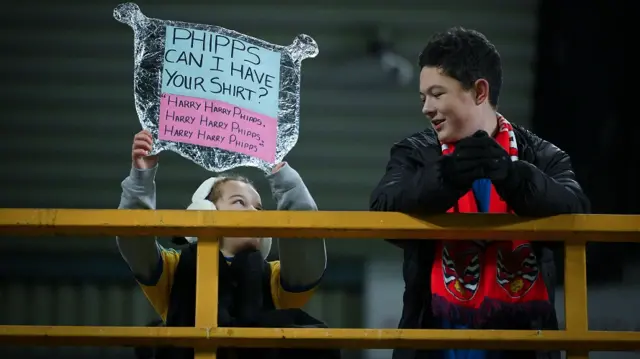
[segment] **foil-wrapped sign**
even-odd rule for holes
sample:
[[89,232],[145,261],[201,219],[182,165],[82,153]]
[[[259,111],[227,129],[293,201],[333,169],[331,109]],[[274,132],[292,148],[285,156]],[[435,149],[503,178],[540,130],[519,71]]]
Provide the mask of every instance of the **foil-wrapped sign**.
[[241,166],[251,166],[267,171],[294,147],[299,135],[301,60],[318,55],[317,43],[308,35],[298,35],[290,46],[275,45],[259,39],[217,26],[147,18],[133,2],[117,6],[113,14],[117,20],[130,26],[134,32],[134,96],[136,110],[142,127],[151,132],[154,138],[153,154],[169,149],[211,171],[218,172]]

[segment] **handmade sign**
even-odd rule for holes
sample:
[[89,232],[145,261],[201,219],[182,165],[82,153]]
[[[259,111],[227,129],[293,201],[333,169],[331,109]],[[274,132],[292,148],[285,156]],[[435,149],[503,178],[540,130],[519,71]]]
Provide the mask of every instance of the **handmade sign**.
[[134,32],[134,97],[136,110],[142,127],[151,132],[154,138],[153,154],[166,150],[171,150],[189,159],[210,171],[218,172],[241,166],[253,166],[268,172],[274,163],[280,162],[297,142],[299,132],[301,61],[318,55],[317,43],[308,35],[298,35],[290,46],[277,45],[217,26],[147,18],[133,2],[117,6],[113,14],[117,20],[130,26]]

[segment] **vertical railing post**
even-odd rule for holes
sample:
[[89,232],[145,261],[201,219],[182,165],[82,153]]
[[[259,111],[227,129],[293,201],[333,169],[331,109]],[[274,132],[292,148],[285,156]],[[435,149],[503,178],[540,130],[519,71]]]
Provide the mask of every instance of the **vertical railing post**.
[[[219,239],[213,239],[199,240],[197,246],[197,266],[195,316],[195,327],[202,328],[217,328],[218,320],[218,291],[219,269]],[[195,350],[195,359],[216,359],[216,348],[212,349],[200,350]]]
[[[565,242],[565,282],[564,286],[565,292],[565,321],[566,331],[576,334],[586,333],[588,329],[587,288],[586,261],[586,242]],[[588,359],[589,355],[589,351],[567,351],[567,359]]]

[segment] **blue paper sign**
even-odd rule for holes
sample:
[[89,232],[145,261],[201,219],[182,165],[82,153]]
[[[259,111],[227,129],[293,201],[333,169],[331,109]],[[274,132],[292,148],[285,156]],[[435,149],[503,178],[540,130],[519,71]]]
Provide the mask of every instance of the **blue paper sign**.
[[281,54],[219,33],[189,28],[166,26],[164,61],[162,76],[162,93],[180,95],[221,101],[257,112],[278,119],[278,104],[280,84]]

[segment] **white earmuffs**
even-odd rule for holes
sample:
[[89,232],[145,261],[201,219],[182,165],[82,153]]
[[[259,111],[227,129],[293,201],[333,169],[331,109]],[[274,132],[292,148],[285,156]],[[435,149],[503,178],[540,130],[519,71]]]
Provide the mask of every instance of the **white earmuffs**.
[[[203,182],[194,193],[192,197],[192,203],[187,208],[187,210],[217,210],[217,209],[214,203],[207,199],[217,181],[223,178],[221,177],[211,177]],[[264,258],[266,259],[270,252],[272,242],[272,238],[261,238],[259,246],[259,250]],[[190,243],[194,243],[198,241],[197,237],[184,237]]]

